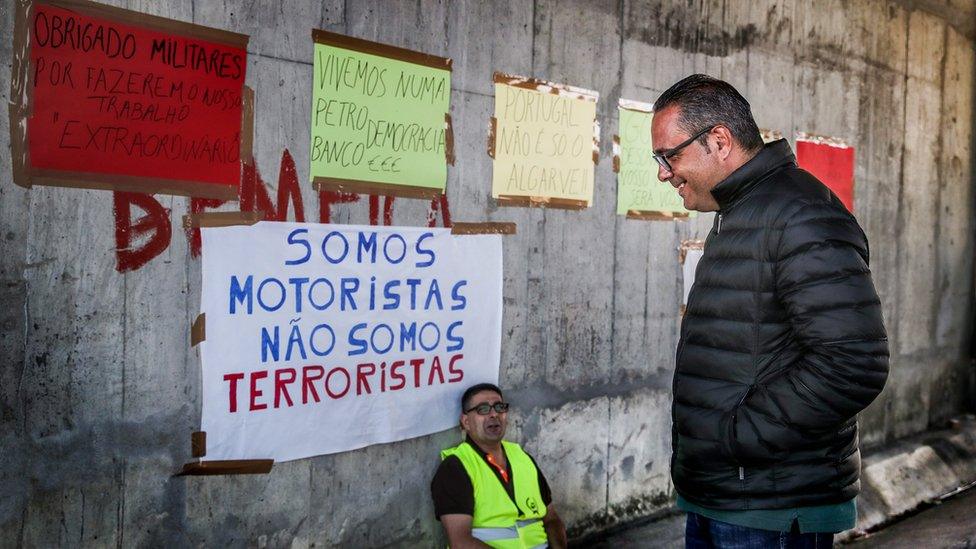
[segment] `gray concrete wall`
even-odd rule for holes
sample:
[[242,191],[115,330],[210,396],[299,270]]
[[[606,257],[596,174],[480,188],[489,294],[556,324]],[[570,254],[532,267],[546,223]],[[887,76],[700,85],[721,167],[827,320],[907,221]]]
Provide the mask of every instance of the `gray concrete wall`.
[[[516,221],[519,235],[505,238],[504,326],[501,379],[516,406],[510,434],[536,456],[551,479],[557,504],[575,536],[646,514],[669,504],[669,390],[682,289],[676,251],[681,240],[705,236],[711,215],[688,222],[629,221],[614,215],[615,178],[608,158],[618,97],[650,101],[674,81],[694,71],[729,79],[752,103],[760,126],[791,135],[797,131],[840,137],[856,148],[856,212],[872,243],[873,266],[891,337],[892,371],[887,390],[863,416],[863,443],[875,446],[925,429],[970,406],[973,377],[967,349],[972,326],[974,9],[973,1],[709,0],[576,0],[412,2],[132,0],[128,8],[250,34],[248,83],[256,92],[255,157],[272,191],[285,149],[294,157],[300,182],[307,181],[312,26],[454,58],[452,105],[458,165],[449,171],[448,194],[451,219]],[[189,434],[199,427],[200,391],[199,361],[186,336],[199,304],[200,265],[179,225],[189,199],[157,196],[170,215],[173,236],[165,250],[139,269],[118,272],[112,192],[48,188],[21,189],[11,184],[8,119],[0,120],[0,545],[411,546],[443,544],[427,490],[438,450],[458,440],[457,431],[278,465],[266,476],[170,478],[189,457]],[[497,207],[489,197],[491,162],[484,152],[494,70],[540,77],[598,90],[603,140],[593,208],[580,212]],[[13,17],[9,0],[0,7],[0,92],[8,101]],[[395,225],[423,225],[431,213],[425,201],[396,200],[391,215]],[[369,223],[369,199],[331,207],[333,222]],[[322,219],[318,196],[302,182],[305,220]]]

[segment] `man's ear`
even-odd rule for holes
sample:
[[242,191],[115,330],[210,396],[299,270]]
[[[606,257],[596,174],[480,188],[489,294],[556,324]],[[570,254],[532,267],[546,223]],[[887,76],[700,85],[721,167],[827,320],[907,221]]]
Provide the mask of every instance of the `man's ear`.
[[714,131],[716,138],[716,146],[718,155],[720,160],[726,160],[731,154],[733,140],[730,130],[723,125],[717,125]]
[[466,432],[468,431],[467,418],[466,414],[461,414],[459,419],[459,423],[460,425],[462,430]]

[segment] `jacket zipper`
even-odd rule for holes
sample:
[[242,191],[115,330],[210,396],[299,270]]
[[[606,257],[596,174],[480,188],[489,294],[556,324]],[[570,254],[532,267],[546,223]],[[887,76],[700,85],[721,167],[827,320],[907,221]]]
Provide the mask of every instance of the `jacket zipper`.
[[721,233],[722,223],[723,214],[720,211],[718,214],[716,235]]

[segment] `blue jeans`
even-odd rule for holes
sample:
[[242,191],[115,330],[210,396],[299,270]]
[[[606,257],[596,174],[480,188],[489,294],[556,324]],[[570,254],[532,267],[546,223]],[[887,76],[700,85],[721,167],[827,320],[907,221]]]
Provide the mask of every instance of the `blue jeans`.
[[828,549],[832,547],[833,533],[800,533],[796,524],[790,532],[779,532],[734,525],[710,519],[694,513],[688,513],[686,525],[685,544],[686,549],[765,549],[769,548],[786,549]]

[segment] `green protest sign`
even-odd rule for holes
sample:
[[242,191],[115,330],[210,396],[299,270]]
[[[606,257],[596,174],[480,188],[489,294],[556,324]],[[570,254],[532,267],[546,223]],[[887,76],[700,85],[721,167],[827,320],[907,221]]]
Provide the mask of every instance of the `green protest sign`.
[[657,164],[652,157],[651,126],[652,114],[648,105],[645,111],[622,106],[618,108],[619,118],[619,159],[617,205],[617,215],[637,215],[651,213],[665,214],[660,218],[684,217],[690,213],[683,206],[683,201],[672,186],[659,180]]
[[310,178],[318,190],[339,190],[412,197],[431,197],[444,193],[448,159],[454,157],[449,114],[451,86],[450,60],[321,31],[314,31],[313,83],[311,117]]

